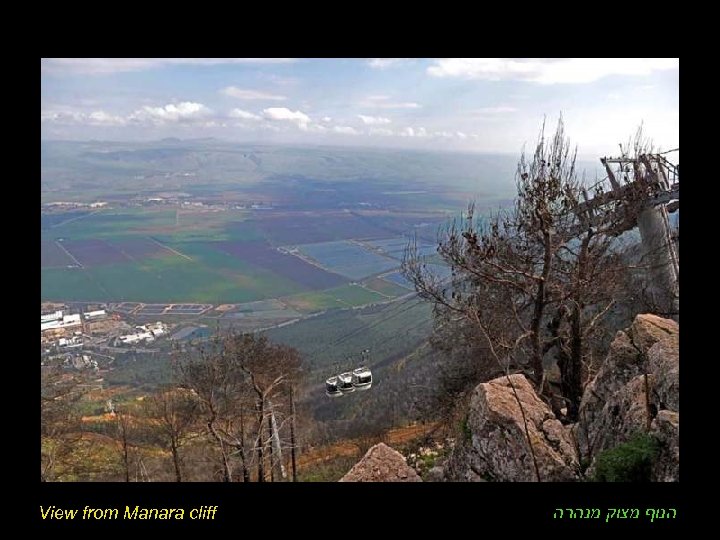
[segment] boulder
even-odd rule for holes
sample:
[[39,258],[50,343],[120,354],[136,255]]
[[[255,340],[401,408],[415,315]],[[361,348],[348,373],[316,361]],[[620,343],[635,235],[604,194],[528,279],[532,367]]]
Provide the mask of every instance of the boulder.
[[338,481],[342,482],[421,482],[422,480],[415,470],[407,464],[403,455],[383,443],[379,443],[369,449],[360,461],[352,467],[350,471]]
[[644,404],[645,415],[637,415],[637,405],[645,403],[645,377],[646,373],[651,397],[650,401],[656,410],[669,408],[677,411],[679,353],[678,349],[679,326],[673,321],[647,314],[637,316],[629,329],[618,332],[610,347],[608,355],[597,374],[585,389],[580,408],[578,434],[581,440],[581,449],[587,445],[595,452],[614,446],[626,440],[625,434],[646,426],[652,418],[648,418],[647,409]]
[[[446,466],[446,476],[451,481],[537,481],[536,462],[541,481],[569,481],[577,479],[578,460],[570,432],[554,415],[548,405],[539,398],[526,378],[521,373],[508,376],[503,376],[477,386],[471,399],[467,421],[465,441],[456,446]],[[526,425],[532,445],[531,453],[526,432]]]
[[638,315],[627,330],[618,332],[610,347],[608,355],[597,374],[585,389],[579,411],[579,421],[574,429],[582,455],[594,458],[598,453],[615,447],[627,441],[635,433],[648,432],[659,438],[663,443],[659,465],[653,471],[654,479],[660,480],[677,479],[679,472],[679,453],[677,445],[677,434],[679,430],[679,325],[674,321],[647,314]]

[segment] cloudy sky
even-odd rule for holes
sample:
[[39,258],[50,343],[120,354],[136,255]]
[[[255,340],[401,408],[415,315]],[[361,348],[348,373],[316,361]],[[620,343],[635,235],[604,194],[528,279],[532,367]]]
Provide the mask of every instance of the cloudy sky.
[[342,59],[96,58],[92,59],[42,59],[41,64],[41,134],[43,139],[151,140],[167,137],[189,138],[212,137],[238,141],[392,147],[462,151],[518,153],[524,143],[533,143],[545,115],[553,125],[562,112],[568,133],[582,155],[615,154],[642,122],[645,135],[663,149],[677,148],[679,141],[679,59]]

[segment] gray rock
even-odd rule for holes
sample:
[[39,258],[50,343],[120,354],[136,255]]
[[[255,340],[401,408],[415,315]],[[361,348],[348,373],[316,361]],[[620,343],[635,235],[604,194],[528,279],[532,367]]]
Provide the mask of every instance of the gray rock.
[[443,467],[439,466],[434,466],[425,473],[423,480],[426,482],[440,482],[445,481],[445,472]]
[[541,481],[569,481],[577,479],[578,462],[570,431],[559,422],[550,409],[537,395],[525,377],[519,373],[507,377],[503,376],[477,386],[471,399],[468,421],[470,439],[459,443],[448,460],[446,474],[449,479],[455,481],[537,481],[537,475],[525,428],[526,422]]
[[666,410],[661,410],[653,421],[651,430],[651,434],[655,435],[661,443],[661,450],[659,455],[653,465],[652,476],[655,481],[679,481],[679,413]]
[[585,389],[581,403],[578,423],[574,428],[582,455],[594,459],[600,452],[613,448],[627,441],[634,433],[649,432],[656,435],[663,443],[661,462],[652,473],[656,480],[678,479],[679,473],[679,452],[677,448],[677,433],[679,429],[679,393],[679,325],[674,321],[647,314],[637,316],[628,330],[619,332],[612,343],[607,357],[597,374]]
[[407,464],[403,455],[383,443],[379,443],[369,449],[360,461],[344,476],[338,481],[343,482],[423,482],[415,470]]

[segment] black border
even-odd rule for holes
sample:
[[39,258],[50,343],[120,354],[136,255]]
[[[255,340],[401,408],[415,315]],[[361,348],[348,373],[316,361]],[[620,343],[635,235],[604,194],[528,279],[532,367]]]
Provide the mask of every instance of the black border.
[[[97,483],[47,484],[37,482],[37,420],[28,419],[29,437],[6,437],[7,444],[20,455],[21,489],[35,494],[21,505],[21,514],[31,520],[39,532],[59,528],[165,530],[172,528],[226,529],[237,535],[310,532],[330,536],[342,535],[342,527],[357,515],[361,526],[352,530],[364,534],[454,532],[467,529],[480,536],[504,531],[509,535],[526,528],[534,532],[556,527],[560,530],[629,529],[641,526],[657,530],[676,529],[700,516],[691,502],[692,481],[702,478],[701,466],[712,467],[712,445],[697,458],[693,441],[701,427],[693,421],[696,376],[687,368],[682,371],[685,418],[682,481],[674,484],[600,484],[586,483],[542,484],[226,484],[204,483],[180,484],[131,484]],[[166,22],[171,31],[155,39],[158,46],[148,46],[143,40],[129,53],[125,46],[140,36],[132,28],[135,17],[118,17],[118,27],[63,25],[62,19],[52,21],[60,27],[45,37],[45,45],[39,55],[24,62],[30,79],[36,77],[38,57],[83,56],[192,56],[351,57],[490,56],[576,56],[679,56],[675,39],[649,39],[655,24],[646,13],[636,19],[623,8],[627,34],[609,13],[590,14],[583,22],[558,19],[554,13],[513,15],[485,14],[471,15],[464,10],[430,14],[433,24],[419,25],[409,17],[383,19],[383,11],[363,7],[356,12],[362,27],[355,30],[337,21],[299,21],[290,14],[277,14],[285,23],[261,27],[272,15],[263,15],[252,33],[245,35],[255,14],[227,15],[239,24],[216,24],[216,20]],[[40,519],[39,505],[78,508],[86,506],[123,508],[129,505],[193,508],[202,505],[219,505],[218,517],[212,521],[147,521],[61,521]],[[678,518],[650,524],[648,520],[553,520],[554,508],[589,508],[612,508],[678,508]],[[18,286],[16,305],[27,305],[28,309],[19,319],[29,320],[28,292],[40,281],[36,281]],[[681,344],[684,357],[695,363],[689,349],[697,334],[692,327],[684,329]],[[22,362],[22,377],[29,382],[38,376],[28,360],[14,352],[15,362]],[[26,123],[35,121],[37,100],[22,111]],[[685,211],[683,225],[693,239],[693,210]],[[637,47],[626,48],[623,39],[640,39],[649,50],[640,52]],[[282,42],[277,35],[298,24],[301,29]],[[33,180],[14,178],[5,185],[21,182],[30,191]],[[378,34],[386,32],[394,42],[386,44]],[[37,162],[37,150],[27,157],[26,163]],[[203,38],[191,30],[203,25]],[[149,25],[138,32],[154,32],[156,27]],[[682,287],[690,286],[692,296],[692,281],[686,278]],[[25,340],[25,330],[12,340]],[[20,166],[17,171],[24,176],[28,167]],[[22,200],[37,201],[30,193]],[[22,277],[33,275],[29,268]],[[398,27],[402,36],[392,33]]]

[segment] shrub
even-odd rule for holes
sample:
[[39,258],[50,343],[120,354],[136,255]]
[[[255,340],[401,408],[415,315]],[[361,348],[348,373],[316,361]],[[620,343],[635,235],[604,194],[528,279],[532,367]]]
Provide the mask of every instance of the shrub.
[[597,456],[594,480],[604,482],[650,482],[651,468],[652,464],[658,453],[660,444],[655,438],[644,433],[639,433],[630,438],[626,443],[621,444],[614,448],[602,452]]

